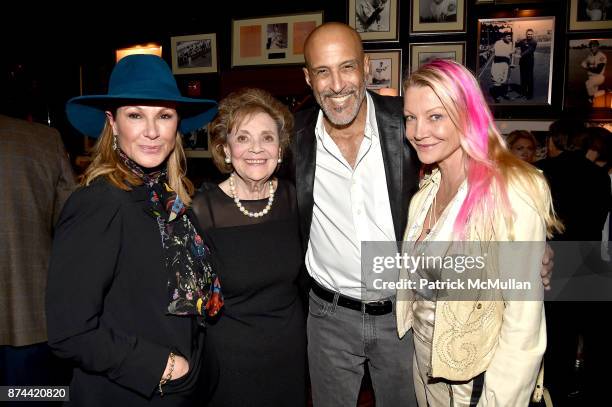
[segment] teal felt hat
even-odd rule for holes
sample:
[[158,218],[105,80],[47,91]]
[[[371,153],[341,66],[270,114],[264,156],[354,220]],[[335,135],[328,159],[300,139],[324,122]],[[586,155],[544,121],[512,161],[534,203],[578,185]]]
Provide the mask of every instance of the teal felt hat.
[[179,126],[179,131],[184,134],[200,128],[212,120],[217,112],[217,104],[214,100],[187,98],[181,95],[172,72],[166,62],[158,56],[140,54],[124,57],[118,62],[111,73],[107,95],[86,95],[73,98],[66,103],[66,111],[68,119],[75,128],[85,135],[96,138],[101,134],[106,120],[105,111],[125,105],[141,102],[172,102],[177,104],[177,110],[181,119]]

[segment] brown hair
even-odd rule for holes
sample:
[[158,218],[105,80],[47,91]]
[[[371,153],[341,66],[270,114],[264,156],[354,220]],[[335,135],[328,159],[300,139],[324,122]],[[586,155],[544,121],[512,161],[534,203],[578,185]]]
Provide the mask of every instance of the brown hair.
[[233,166],[225,162],[225,153],[223,148],[227,141],[227,136],[252,114],[262,112],[269,115],[277,125],[281,151],[288,146],[293,128],[293,117],[287,107],[265,90],[254,88],[245,88],[230,94],[220,102],[217,116],[209,126],[211,149],[213,161],[218,169],[223,173],[229,173],[233,171]]
[[[111,184],[120,189],[128,191],[131,190],[130,185],[134,186],[142,184],[142,180],[133,173],[121,163],[118,156],[113,148],[113,130],[107,118],[104,128],[94,148],[93,160],[81,178],[81,186],[87,186],[98,177],[105,176]],[[168,179],[168,184],[177,194],[186,206],[190,206],[191,200],[190,196],[195,191],[192,182],[186,177],[186,160],[184,151],[182,145],[182,135],[177,131],[175,141],[175,147],[167,159]]]

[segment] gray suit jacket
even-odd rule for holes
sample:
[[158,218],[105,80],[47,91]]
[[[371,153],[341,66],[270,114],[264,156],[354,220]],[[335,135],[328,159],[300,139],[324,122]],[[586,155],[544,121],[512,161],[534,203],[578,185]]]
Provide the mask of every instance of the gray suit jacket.
[[0,227],[0,311],[0,345],[22,346],[47,341],[45,313],[45,291],[54,224],[65,201],[75,186],[74,177],[59,133],[54,129],[41,125],[0,115],[0,176],[2,188],[0,195],[0,207],[2,223]]

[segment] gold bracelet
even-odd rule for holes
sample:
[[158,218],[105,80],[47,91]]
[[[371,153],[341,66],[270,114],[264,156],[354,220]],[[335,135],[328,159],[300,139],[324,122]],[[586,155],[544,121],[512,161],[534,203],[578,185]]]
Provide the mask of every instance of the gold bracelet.
[[168,382],[171,381],[174,368],[175,364],[175,356],[176,356],[172,351],[169,356],[170,360],[170,365],[168,374],[160,380],[159,385],[159,391],[161,396],[163,396],[163,392],[162,387],[164,385]]

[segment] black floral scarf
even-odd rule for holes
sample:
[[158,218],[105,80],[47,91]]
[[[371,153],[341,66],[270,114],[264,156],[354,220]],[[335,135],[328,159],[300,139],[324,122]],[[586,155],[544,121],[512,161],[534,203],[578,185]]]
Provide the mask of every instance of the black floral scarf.
[[171,189],[167,183],[167,168],[147,173],[138,164],[133,161],[118,148],[118,154],[123,164],[133,173],[141,179],[148,190],[148,212],[155,218],[159,228],[165,260],[165,266],[168,273],[168,292],[169,298],[168,313],[175,315],[190,315],[214,317],[218,314],[223,305],[223,298],[219,280],[212,266],[210,250],[196,230],[186,213],[186,209],[176,192]]

